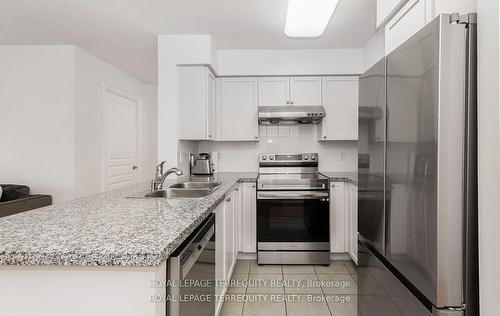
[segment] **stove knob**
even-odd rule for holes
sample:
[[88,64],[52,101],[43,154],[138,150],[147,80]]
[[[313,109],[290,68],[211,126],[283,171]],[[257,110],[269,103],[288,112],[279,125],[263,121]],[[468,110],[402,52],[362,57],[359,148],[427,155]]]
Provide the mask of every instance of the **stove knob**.
[[308,155],[304,155],[303,159],[306,160],[310,159],[309,158],[309,156]]
[[315,155],[311,155],[311,160],[316,160],[316,156]]
[[267,156],[265,155],[263,155],[262,158],[262,160],[267,160]]
[[274,156],[270,156],[269,158],[270,160],[274,160]]

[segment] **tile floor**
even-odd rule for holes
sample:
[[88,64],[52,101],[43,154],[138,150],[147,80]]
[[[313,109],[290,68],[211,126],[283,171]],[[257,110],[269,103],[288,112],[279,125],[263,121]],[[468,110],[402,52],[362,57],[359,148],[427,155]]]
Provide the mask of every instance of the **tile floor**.
[[254,260],[238,260],[234,270],[232,284],[228,289],[225,301],[220,316],[299,316],[303,315],[312,316],[357,316],[357,268],[351,261],[332,261],[330,266],[265,265],[259,267]]

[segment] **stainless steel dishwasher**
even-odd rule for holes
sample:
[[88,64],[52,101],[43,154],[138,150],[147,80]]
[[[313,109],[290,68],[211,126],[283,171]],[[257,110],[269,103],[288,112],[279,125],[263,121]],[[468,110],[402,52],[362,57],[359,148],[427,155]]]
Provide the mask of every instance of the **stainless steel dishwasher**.
[[190,315],[202,316],[215,315],[215,214],[211,214],[200,226],[170,257],[168,261],[168,277],[169,283],[167,287],[167,292],[170,298],[167,304],[168,316],[192,316]]

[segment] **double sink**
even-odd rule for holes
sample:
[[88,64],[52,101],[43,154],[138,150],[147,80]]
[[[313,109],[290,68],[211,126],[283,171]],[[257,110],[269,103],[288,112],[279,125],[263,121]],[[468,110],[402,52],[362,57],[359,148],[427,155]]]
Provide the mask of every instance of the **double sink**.
[[185,182],[181,182],[173,184],[169,186],[165,189],[151,192],[145,195],[146,198],[194,198],[207,196],[217,190],[222,184],[222,182],[216,182],[189,181]]

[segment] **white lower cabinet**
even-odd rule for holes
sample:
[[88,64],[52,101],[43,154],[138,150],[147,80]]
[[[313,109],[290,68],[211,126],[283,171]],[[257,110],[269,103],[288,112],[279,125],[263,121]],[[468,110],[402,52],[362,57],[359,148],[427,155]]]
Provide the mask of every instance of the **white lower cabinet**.
[[256,182],[251,183],[243,183],[241,186],[241,205],[238,216],[238,223],[241,228],[239,231],[239,244],[238,251],[245,253],[256,253],[256,246],[257,242],[256,233]]
[[216,240],[215,245],[215,281],[216,279],[215,293],[216,297],[215,315],[218,315],[222,307],[223,302],[217,299],[217,297],[224,295],[226,288],[222,286],[221,282],[226,279],[225,274],[225,262],[226,260],[225,239],[224,235],[225,229],[224,203],[221,203],[215,210],[216,217],[215,230],[215,236]]
[[350,256],[353,261],[357,264],[358,260],[358,209],[357,205],[358,187],[352,183],[348,183],[346,187],[347,198],[348,204],[346,208],[347,210],[347,216],[346,231],[347,229],[346,239],[348,240],[346,249]]
[[357,225],[357,185],[352,183],[340,182],[332,182],[330,185],[330,227],[331,252],[339,254],[348,254],[357,264],[357,240],[358,236]]
[[345,182],[332,182],[330,185],[330,233],[331,253],[345,253],[345,186]]
[[216,216],[216,243],[215,250],[216,254],[215,265],[215,271],[216,287],[215,291],[216,299],[215,315],[219,315],[223,302],[218,299],[227,292],[227,283],[231,278],[234,267],[236,263],[237,253],[236,235],[237,236],[236,214],[238,202],[238,190],[234,190],[226,196],[225,200],[219,204],[215,210]]

